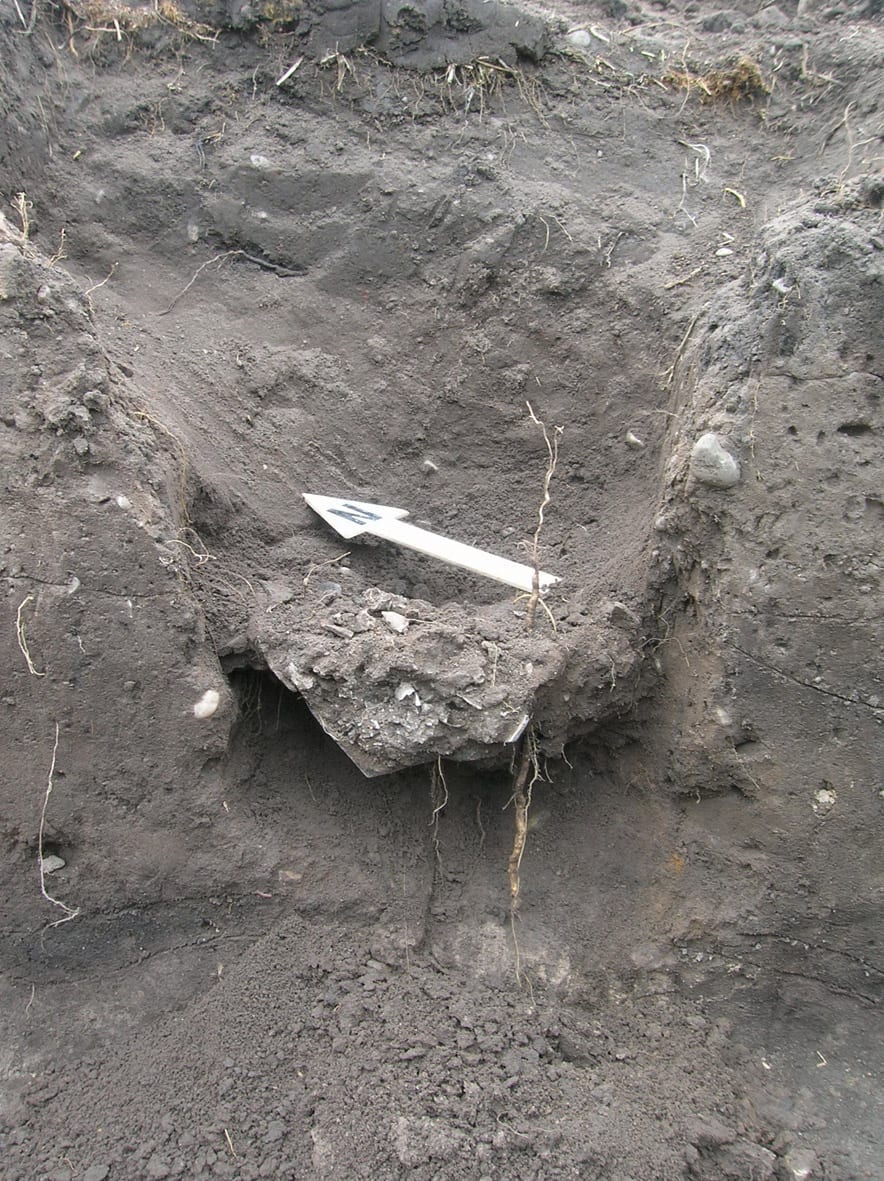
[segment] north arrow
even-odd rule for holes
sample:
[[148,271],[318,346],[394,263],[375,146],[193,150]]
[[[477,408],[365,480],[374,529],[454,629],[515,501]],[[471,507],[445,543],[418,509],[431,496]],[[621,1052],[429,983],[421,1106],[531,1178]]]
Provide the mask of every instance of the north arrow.
[[306,503],[342,536],[347,539],[366,533],[484,576],[529,593],[535,589],[535,575],[538,580],[537,588],[543,593],[560,580],[556,576],[542,572],[536,572],[533,567],[515,562],[414,526],[402,519],[409,511],[388,506],[318,495],[304,494]]

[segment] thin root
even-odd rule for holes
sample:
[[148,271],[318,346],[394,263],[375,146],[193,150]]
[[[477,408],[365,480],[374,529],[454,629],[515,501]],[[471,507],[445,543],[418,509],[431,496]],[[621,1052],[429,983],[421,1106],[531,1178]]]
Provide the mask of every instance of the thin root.
[[[540,539],[544,524],[544,513],[551,501],[550,486],[557,467],[559,439],[563,433],[564,427],[555,426],[551,437],[545,424],[536,416],[530,402],[525,402],[532,422],[540,428],[547,451],[547,463],[542,486],[543,493],[541,502],[538,508],[537,523],[529,549],[533,570],[533,583],[532,590],[528,597],[526,621],[529,630],[533,630],[538,605],[541,601],[539,558]],[[547,615],[553,619],[547,607]]]
[[182,289],[172,300],[167,307],[158,313],[159,316],[164,316],[171,312],[177,304],[190,289],[204,270],[208,267],[214,264],[219,264],[226,259],[230,257],[244,254],[243,250],[230,250],[207,260],[199,266],[187,284]]
[[320,570],[327,566],[335,564],[350,556],[351,551],[345,551],[344,553],[318,563],[311,562],[306,575],[303,579],[303,585],[306,587],[309,583],[311,577]]
[[514,805],[515,829],[513,844],[507,866],[510,894],[510,925],[513,941],[515,974],[519,987],[526,983],[534,1001],[530,979],[522,972],[521,951],[516,928],[516,922],[521,896],[520,868],[529,830],[529,816],[534,786],[542,777],[534,732],[529,728],[524,737],[515,772],[511,801]]
[[35,597],[29,593],[18,606],[16,618],[16,638],[30,674],[35,677],[44,677],[46,674],[37,670],[33,663],[29,650],[22,617],[23,610]]
[[542,778],[533,730],[529,728],[524,736],[515,774],[511,801],[514,805],[515,821],[515,830],[513,846],[508,861],[508,876],[510,891],[510,905],[511,913],[515,913],[519,907],[521,889],[520,884],[520,867],[527,839],[529,810],[531,805],[533,786]]
[[62,917],[48,925],[56,927],[72,920],[80,914],[80,908],[74,908],[50,895],[46,889],[44,865],[44,838],[47,808],[54,784],[54,777],[60,733],[59,723],[56,721],[54,742],[47,784],[42,804],[38,835],[38,861],[40,888],[41,896],[52,905],[58,907],[64,912]]
[[672,365],[661,375],[663,379],[665,388],[669,389],[673,384],[678,366],[693,330],[702,312],[698,312],[692,319],[676,350],[675,356]]
[[441,756],[438,756],[433,768],[431,782],[431,799],[432,811],[430,823],[432,830],[433,847],[436,862],[441,869],[441,858],[439,832],[439,818],[449,802],[449,791],[443,769]]

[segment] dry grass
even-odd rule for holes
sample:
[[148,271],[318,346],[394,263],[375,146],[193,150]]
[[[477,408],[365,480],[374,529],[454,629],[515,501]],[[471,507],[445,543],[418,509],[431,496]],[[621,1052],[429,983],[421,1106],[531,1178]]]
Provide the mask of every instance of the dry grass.
[[31,0],[31,6],[29,18],[26,19],[20,4],[18,0],[13,0],[14,7],[21,23],[26,36],[30,36],[34,29],[38,12],[38,0]]
[[[460,116],[475,115],[481,118],[491,106],[503,104],[507,93],[513,93],[527,105],[541,121],[545,122],[542,104],[543,89],[540,83],[519,67],[511,66],[501,58],[480,57],[465,64],[449,64],[445,69],[426,72],[398,68],[366,45],[346,54],[336,50],[329,52],[316,63],[321,75],[333,74],[332,94],[359,92],[374,93],[374,75],[379,70],[392,81],[392,88],[413,120],[431,113],[435,107]],[[278,84],[288,78],[296,67],[289,67],[280,77]],[[294,52],[294,45],[287,44],[287,53]]]
[[539,84],[518,68],[510,67],[502,58],[494,59],[481,57],[472,62],[462,65],[450,64],[441,76],[436,76],[440,92],[444,102],[454,110],[467,114],[473,111],[483,115],[489,101],[503,94],[505,87],[512,86],[529,107],[543,120],[543,111],[540,103],[541,95]]
[[702,102],[743,102],[766,96],[770,93],[770,88],[764,79],[758,64],[749,56],[741,56],[735,63],[711,70],[703,74],[694,73],[687,69],[667,72],[662,79],[663,83],[685,91],[689,94],[699,94]]
[[340,93],[348,77],[356,79],[357,75],[352,58],[336,50],[326,54],[318,63],[321,69],[334,71],[336,75],[336,81],[334,87],[335,93]]
[[76,53],[73,43],[75,33],[84,32],[96,39],[109,34],[115,41],[131,43],[133,36],[142,31],[160,26],[172,28],[187,38],[214,44],[219,37],[219,30],[193,20],[172,0],[155,0],[143,5],[131,6],[120,0],[62,0],[70,35],[69,46]]

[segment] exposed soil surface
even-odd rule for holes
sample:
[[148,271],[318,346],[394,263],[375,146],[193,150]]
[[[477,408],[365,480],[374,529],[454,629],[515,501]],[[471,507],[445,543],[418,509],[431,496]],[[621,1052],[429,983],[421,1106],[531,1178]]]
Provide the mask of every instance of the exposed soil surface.
[[[5,1181],[354,1178],[854,1181],[882,1177],[882,959],[881,395],[884,250],[881,171],[882,39],[877,1],[530,4],[321,0],[128,7],[105,0],[0,5],[0,393],[2,649],[0,1171]],[[338,537],[302,500],[306,492],[400,507],[420,526],[559,576],[542,601],[388,543]],[[507,870],[519,817],[527,822],[516,907]],[[529,767],[530,807],[512,804],[518,767]]]

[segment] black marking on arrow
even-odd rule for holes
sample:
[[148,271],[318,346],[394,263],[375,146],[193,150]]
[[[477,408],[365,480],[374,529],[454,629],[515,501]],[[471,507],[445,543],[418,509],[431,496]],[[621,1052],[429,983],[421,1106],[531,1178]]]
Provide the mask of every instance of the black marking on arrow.
[[328,510],[331,514],[339,516],[357,525],[362,525],[368,522],[381,519],[381,514],[373,513],[352,504],[347,503],[341,508],[332,508]]

